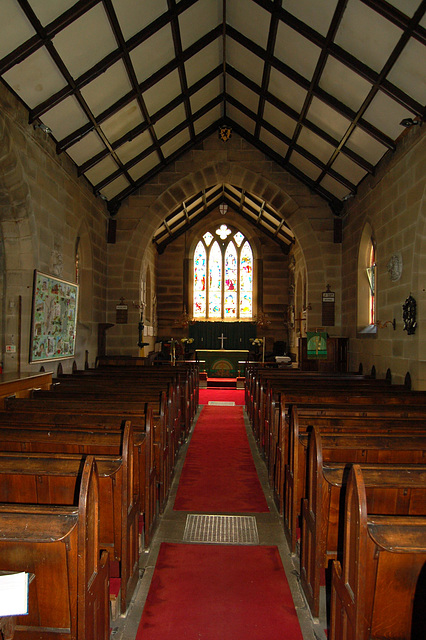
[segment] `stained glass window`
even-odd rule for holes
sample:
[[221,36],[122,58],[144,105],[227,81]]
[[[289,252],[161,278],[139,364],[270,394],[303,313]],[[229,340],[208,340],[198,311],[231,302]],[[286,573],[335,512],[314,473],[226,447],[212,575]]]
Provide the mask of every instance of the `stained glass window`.
[[206,313],[206,250],[201,240],[197,245],[194,254],[194,268],[193,297],[194,301],[193,308],[193,313],[194,317],[205,317]]
[[237,255],[234,243],[229,241],[225,254],[225,299],[224,314],[225,318],[237,318],[237,302],[238,282]]
[[253,314],[253,309],[252,305],[253,299],[253,256],[251,248],[248,242],[246,240],[242,247],[240,255],[240,318],[250,318]]
[[196,246],[194,253],[193,297],[193,312],[194,318],[236,319],[251,319],[253,315],[253,254],[249,243],[241,232],[232,231],[224,224],[213,233],[206,231]]
[[222,253],[217,240],[212,246],[209,257],[209,317],[222,317],[222,312],[221,288],[222,282]]

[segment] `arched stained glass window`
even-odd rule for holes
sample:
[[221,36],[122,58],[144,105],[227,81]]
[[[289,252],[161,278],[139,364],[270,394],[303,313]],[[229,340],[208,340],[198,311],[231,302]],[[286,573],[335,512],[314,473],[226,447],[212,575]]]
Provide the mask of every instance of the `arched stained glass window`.
[[248,242],[246,240],[242,247],[240,258],[240,318],[248,318],[252,317],[253,313],[252,305],[253,295],[253,256],[251,248]]
[[200,240],[197,245],[194,254],[194,280],[193,284],[194,310],[193,308],[194,317],[205,317],[206,313],[206,248]]
[[250,244],[241,232],[233,232],[223,224],[219,229],[215,230],[213,234],[208,231],[197,244],[194,253],[193,298],[193,318],[238,319],[251,319],[253,315],[253,254]]
[[212,246],[210,251],[208,267],[209,271],[209,289],[208,293],[209,305],[209,316],[217,318],[222,316],[222,297],[221,293],[222,285],[222,254],[218,243],[216,240]]
[[225,252],[225,295],[224,318],[237,318],[237,303],[238,281],[237,255],[235,246],[233,242],[229,242]]

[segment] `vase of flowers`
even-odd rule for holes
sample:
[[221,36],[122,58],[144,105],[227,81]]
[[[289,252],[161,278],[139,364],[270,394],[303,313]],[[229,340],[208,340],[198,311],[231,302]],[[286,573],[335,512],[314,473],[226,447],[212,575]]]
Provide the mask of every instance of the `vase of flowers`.
[[180,339],[183,346],[185,354],[189,353],[190,349],[190,345],[194,342],[194,338],[184,337]]
[[249,340],[252,346],[253,351],[256,359],[258,359],[258,358],[260,354],[260,349],[263,343],[263,342],[262,338],[250,338]]

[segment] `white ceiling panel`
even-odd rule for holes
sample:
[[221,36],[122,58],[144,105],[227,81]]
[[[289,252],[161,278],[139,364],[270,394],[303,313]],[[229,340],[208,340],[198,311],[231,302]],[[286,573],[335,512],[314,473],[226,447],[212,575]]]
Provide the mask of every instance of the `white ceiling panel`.
[[203,78],[204,76],[223,63],[223,48],[221,39],[217,38],[200,52],[187,60],[185,63],[185,67],[188,87],[190,87]]
[[324,69],[323,69],[319,83],[319,87],[351,109],[357,111],[361,106],[368,94],[372,86],[367,80],[332,56],[328,56]]
[[153,141],[150,132],[147,130],[141,134],[137,136],[133,139],[120,146],[116,151],[117,155],[123,164],[125,164],[132,160],[146,149],[151,146]]
[[120,176],[101,189],[100,192],[103,196],[109,200],[115,197],[122,191],[126,189],[130,186],[128,180],[124,176]]
[[219,76],[213,80],[201,89],[191,96],[190,100],[193,113],[195,113],[220,94],[222,90],[222,78]]
[[55,93],[65,87],[66,83],[65,79],[56,66],[46,49],[42,47],[20,63],[13,67],[3,75],[4,79],[21,99],[31,108],[35,107]]
[[156,72],[173,59],[174,55],[173,42],[172,34],[170,25],[166,25],[129,53],[135,70],[138,81],[140,83],[152,76]]
[[405,128],[400,123],[402,119],[408,116],[411,117],[413,114],[409,112],[397,102],[389,97],[383,92],[379,91],[365,113],[365,119],[389,136],[394,139],[398,137]]
[[335,149],[332,145],[327,142],[322,138],[306,127],[303,127],[298,140],[298,144],[321,161],[322,163],[327,163]]
[[122,97],[130,92],[132,87],[123,63],[120,59],[118,62],[107,69],[104,74],[95,78],[92,82],[81,89],[81,93],[92,112],[97,116],[105,111],[110,106]]
[[170,140],[162,145],[161,148],[163,154],[166,159],[172,155],[185,145],[190,141],[190,137],[188,129],[184,129]]
[[49,24],[74,5],[76,0],[32,0],[31,5],[37,17],[43,26],[45,26]]
[[199,135],[211,126],[220,119],[223,115],[223,108],[222,104],[219,104],[208,112],[208,113],[196,120],[194,123],[195,134]]
[[114,160],[109,156],[102,160],[92,168],[85,172],[84,174],[91,184],[95,186],[114,173],[118,168],[118,166]]
[[327,191],[334,194],[337,199],[341,200],[349,195],[350,191],[347,187],[339,182],[329,175],[326,175],[321,181],[320,185]]
[[245,130],[250,134],[254,135],[255,121],[248,117],[243,112],[236,108],[232,105],[229,105],[227,109],[227,115],[238,124]]
[[388,79],[394,84],[416,100],[422,105],[426,105],[426,79],[424,71],[426,64],[426,47],[416,40],[411,39],[405,47],[388,75]]
[[263,61],[247,49],[231,38],[227,38],[227,62],[245,76],[260,86],[264,67]]
[[303,22],[307,24],[322,35],[325,36],[328,32],[333,15],[337,4],[337,0],[323,0],[320,2],[312,2],[312,0],[286,0],[283,6],[290,13]]
[[280,72],[273,67],[271,69],[268,89],[270,93],[291,108],[298,112],[302,109],[304,103],[307,95],[307,90],[302,87]]
[[117,45],[106,14],[101,2],[57,34],[53,40],[54,46],[74,79],[79,77],[100,60],[115,49]]
[[43,115],[42,119],[45,124],[52,129],[54,137],[58,140],[61,140],[69,135],[74,131],[88,124],[89,120],[74,96],[71,96],[48,111]]
[[392,5],[400,11],[411,18],[414,14],[420,4],[421,0],[387,0],[390,5]]
[[264,115],[263,113],[264,120],[271,124],[279,131],[287,136],[287,137],[292,138],[295,128],[296,124],[296,120],[291,118],[284,113],[268,102],[265,102],[264,111]]
[[179,75],[177,70],[169,74],[148,90],[142,95],[147,109],[151,116],[175,98],[180,95],[181,89]]
[[400,29],[359,0],[349,0],[345,13],[336,35],[335,42],[350,53],[376,71],[380,72],[389,56],[402,34]]
[[288,145],[274,135],[269,131],[263,127],[262,128],[260,134],[260,140],[269,147],[276,153],[281,157],[285,157],[288,149]]
[[166,134],[180,124],[185,121],[185,109],[183,104],[180,104],[178,107],[169,112],[154,125],[154,129],[158,139],[162,138]]
[[102,123],[101,128],[106,137],[110,142],[114,142],[124,136],[125,134],[143,123],[143,118],[137,101],[135,100],[130,103]]
[[351,134],[346,144],[347,148],[362,156],[368,162],[373,165],[380,161],[380,160],[386,152],[387,148],[359,127],[355,127],[354,131]]
[[341,139],[348,129],[350,125],[350,120],[343,116],[334,109],[315,97],[314,96],[307,113],[307,119],[337,140]]
[[151,171],[155,167],[159,164],[159,157],[156,151],[155,151],[135,165],[129,170],[129,174],[134,181],[138,180]]
[[0,46],[0,58],[4,57],[34,35],[35,31],[30,22],[22,11],[16,0],[0,0],[0,15],[2,16],[3,28],[1,31]]
[[91,158],[97,155],[105,150],[105,146],[102,142],[97,133],[92,131],[78,142],[69,148],[67,152],[68,154],[78,166],[83,164]]
[[259,103],[259,95],[250,90],[250,89],[231,76],[227,78],[226,89],[229,94],[234,97],[239,99],[242,104],[251,110],[256,113],[258,109]]
[[227,23],[240,32],[245,36],[257,44],[265,49],[267,45],[268,34],[270,22],[270,14],[258,5],[252,0],[232,0],[227,7]]
[[126,41],[146,27],[168,10],[167,0],[143,0],[143,8],[140,0],[111,0],[120,25],[121,30]]
[[355,185],[358,185],[361,180],[368,174],[364,169],[354,162],[347,156],[342,153],[340,153],[335,160],[332,165],[332,169]]
[[277,58],[293,69],[307,80],[311,80],[321,52],[320,48],[296,31],[281,21],[278,27],[277,37],[274,54]]
[[179,15],[179,23],[181,35],[182,47],[184,51],[200,38],[217,26],[222,23],[222,6],[220,2],[209,0],[200,0]]

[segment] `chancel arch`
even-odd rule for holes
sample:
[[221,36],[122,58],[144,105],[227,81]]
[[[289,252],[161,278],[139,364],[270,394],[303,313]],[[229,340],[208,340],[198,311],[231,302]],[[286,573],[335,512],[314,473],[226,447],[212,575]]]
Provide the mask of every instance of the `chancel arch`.
[[[117,243],[110,247],[113,263],[123,268],[114,270],[114,285],[126,299],[137,299],[140,291],[140,277],[143,262],[154,247],[152,240],[157,229],[179,204],[219,184],[231,184],[270,204],[291,230],[298,243],[297,255],[303,262],[307,273],[312,271],[307,294],[310,300],[320,300],[321,293],[330,277],[327,273],[335,270],[336,258],[331,266],[327,262],[327,253],[333,239],[320,240],[317,228],[319,219],[332,230],[333,215],[325,203],[282,170],[278,169],[275,182],[266,174],[253,171],[235,161],[211,163],[207,145],[197,153],[196,158],[189,154],[184,166],[195,169],[184,175],[171,172],[166,175],[171,180],[159,194],[158,184],[151,186],[155,197],[139,199],[136,195],[120,208],[117,217]],[[233,214],[242,228],[250,229],[249,237],[255,254],[255,270],[267,266],[276,272],[281,280],[276,289],[258,287],[254,294],[255,308],[263,313],[272,315],[274,321],[280,325],[280,331],[287,333],[281,318],[287,313],[288,297],[288,259],[278,247],[279,259],[270,252],[265,257],[261,240],[263,234],[256,224],[250,224],[236,210]],[[159,335],[163,330],[179,337],[183,329],[177,326],[179,320],[185,313],[189,314],[189,287],[182,271],[190,272],[189,264],[179,269],[177,263],[171,279],[176,286],[172,292],[170,281],[165,291],[154,291],[159,304],[167,296],[174,306],[165,312],[158,306]],[[163,255],[158,256],[159,266],[169,251],[184,252],[187,256],[193,232],[192,228],[184,235],[178,237]],[[122,330],[120,336],[125,353],[135,354],[134,339]],[[318,326],[321,318],[321,305],[312,304],[310,317]],[[217,221],[223,220],[217,210],[209,212],[206,219]],[[109,335],[118,334],[120,329],[113,328]],[[114,310],[111,306],[109,317],[113,318]],[[127,233],[119,232],[121,224]],[[283,259],[283,265],[278,268],[278,261]],[[129,323],[136,319],[131,317],[129,308]],[[259,257],[263,258],[263,263],[257,264]],[[262,283],[266,283],[269,279],[262,277]],[[268,300],[272,306],[268,312]],[[231,214],[231,208],[224,218]],[[267,242],[274,243],[270,237]]]

